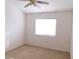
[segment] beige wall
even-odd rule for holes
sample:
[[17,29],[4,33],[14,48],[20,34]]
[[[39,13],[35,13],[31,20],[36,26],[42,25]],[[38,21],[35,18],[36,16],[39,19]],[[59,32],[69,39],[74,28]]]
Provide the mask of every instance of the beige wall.
[[8,2],[8,0],[6,2],[6,12],[5,25],[5,35],[6,33],[5,38],[5,50],[8,51],[21,45],[24,44],[24,25],[25,27],[24,18],[24,14],[18,9],[13,5],[12,4]]
[[[71,37],[71,33],[72,29],[71,31],[72,27],[72,11],[67,11],[65,12],[59,12],[49,13],[45,13],[31,14],[25,14],[26,16],[26,42],[24,43],[28,44],[38,46],[47,48],[54,49],[62,51],[69,52],[70,50],[70,45]],[[45,19],[53,18],[51,19],[55,18],[57,20],[56,29],[57,29],[56,32],[56,36],[55,37],[51,36],[53,37],[47,36],[41,36],[35,35],[34,30],[35,32],[35,19],[39,19],[40,18],[47,18]]]

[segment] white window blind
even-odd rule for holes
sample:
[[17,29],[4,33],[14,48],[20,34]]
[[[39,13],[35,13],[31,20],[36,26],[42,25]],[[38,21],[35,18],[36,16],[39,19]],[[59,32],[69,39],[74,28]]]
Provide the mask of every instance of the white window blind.
[[36,19],[35,26],[35,34],[38,35],[42,35],[55,36],[56,34],[56,19]]

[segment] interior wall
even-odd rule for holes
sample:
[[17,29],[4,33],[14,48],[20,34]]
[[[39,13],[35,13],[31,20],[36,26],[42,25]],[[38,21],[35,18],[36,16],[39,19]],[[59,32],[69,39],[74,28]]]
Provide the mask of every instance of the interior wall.
[[[73,35],[72,34],[71,47],[70,47],[70,58],[73,59]],[[73,34],[73,33],[72,33]]]
[[24,35],[25,37],[24,33],[25,27],[24,29],[25,25],[24,18],[24,14],[18,9],[7,0],[6,1],[6,13],[5,17],[6,15],[5,20],[5,50],[8,51],[17,47],[23,44],[24,44]]
[[[54,12],[50,13],[51,12],[47,13],[43,13],[31,14],[25,14],[26,16],[26,39],[25,43],[28,44],[37,46],[47,48],[58,50],[68,52],[70,52],[70,46],[71,42],[70,44],[71,39],[72,25],[72,11],[64,11],[66,12],[62,11],[64,12],[56,12],[52,13]],[[57,22],[56,27],[56,36],[55,37],[51,36],[53,37],[47,36],[43,36],[35,35],[35,19],[42,19],[40,18],[49,19],[56,19]]]

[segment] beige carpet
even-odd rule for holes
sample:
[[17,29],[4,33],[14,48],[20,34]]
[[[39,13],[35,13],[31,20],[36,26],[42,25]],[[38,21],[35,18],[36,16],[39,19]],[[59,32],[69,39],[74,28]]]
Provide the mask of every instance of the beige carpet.
[[60,52],[53,50],[42,48],[36,47],[25,45],[24,45],[20,47],[6,53],[6,59],[70,59],[69,56],[69,54],[68,53]]

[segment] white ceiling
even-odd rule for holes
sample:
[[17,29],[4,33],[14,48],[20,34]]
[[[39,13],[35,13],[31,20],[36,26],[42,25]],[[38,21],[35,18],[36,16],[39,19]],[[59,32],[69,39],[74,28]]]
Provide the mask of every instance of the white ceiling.
[[24,12],[29,13],[33,13],[44,12],[48,12],[61,11],[66,11],[74,9],[73,8],[73,0],[39,0],[41,1],[45,1],[49,2],[49,5],[40,4],[36,4],[40,6],[41,7],[36,6],[38,7],[30,6],[26,8],[23,7],[29,2],[21,1],[18,0],[14,1],[12,0],[12,2],[13,4]]

